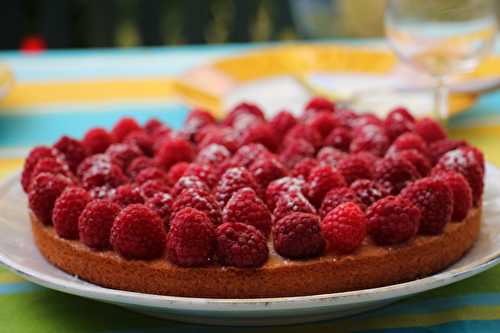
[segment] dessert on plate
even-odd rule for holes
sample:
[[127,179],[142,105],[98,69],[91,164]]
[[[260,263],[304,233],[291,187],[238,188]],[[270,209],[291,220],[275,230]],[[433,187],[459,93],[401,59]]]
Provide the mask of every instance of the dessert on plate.
[[317,97],[308,102],[300,116],[282,110],[269,120],[258,106],[248,103],[238,104],[222,119],[216,119],[208,110],[196,109],[189,113],[182,128],[175,130],[155,118],[141,125],[126,116],[110,129],[92,128],[80,139],[64,136],[51,146],[36,146],[27,157],[21,177],[21,184],[28,197],[34,240],[42,255],[51,263],[67,273],[104,287],[153,294],[193,297],[236,298],[282,297],[320,294],[379,287],[412,280],[440,271],[461,258],[473,244],[479,235],[485,163],[482,152],[466,142],[448,138],[442,127],[430,118],[415,119],[405,108],[393,109],[384,120],[369,113],[358,114],[348,109],[336,107],[332,101]]

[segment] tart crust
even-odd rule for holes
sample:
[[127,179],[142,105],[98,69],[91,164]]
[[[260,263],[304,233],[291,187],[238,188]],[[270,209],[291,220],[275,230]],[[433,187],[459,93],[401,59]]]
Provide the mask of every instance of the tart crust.
[[241,269],[216,265],[198,268],[184,268],[173,265],[163,258],[150,261],[134,260],[125,260],[113,251],[93,251],[79,241],[63,239],[57,236],[53,227],[44,225],[31,214],[32,230],[36,245],[47,260],[64,271],[95,284],[111,288],[153,294],[194,297],[236,298],[278,297],[312,295],[379,287],[412,280],[440,271],[461,258],[472,246],[480,232],[481,208],[474,208],[464,221],[448,223],[443,234],[436,236],[428,236],[420,235],[411,241],[398,246],[374,246],[368,239],[354,254],[341,256],[325,255],[319,258],[304,260],[287,260],[271,251],[269,259],[264,266],[256,269]]

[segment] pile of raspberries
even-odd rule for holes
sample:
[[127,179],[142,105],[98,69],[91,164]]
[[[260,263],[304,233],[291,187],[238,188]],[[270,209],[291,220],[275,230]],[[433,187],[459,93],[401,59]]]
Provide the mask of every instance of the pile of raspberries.
[[123,118],[109,131],[103,128],[91,128],[80,141],[64,135],[52,147],[36,146],[27,157],[22,175],[22,187],[28,195],[31,212],[43,224],[52,225],[60,238],[80,241],[95,251],[113,250],[127,260],[145,260],[165,258],[175,265],[190,267],[217,264],[238,267],[261,267],[268,259],[270,245],[282,257],[293,260],[317,257],[327,253],[338,255],[353,253],[369,240],[382,247],[407,242],[418,234],[435,235],[442,233],[447,223],[464,221],[472,207],[481,205],[485,164],[482,152],[463,141],[449,139],[440,125],[429,117],[417,120],[404,108],[393,109],[384,120],[370,113],[357,114],[348,109],[338,108],[329,100],[318,97],[309,101],[300,117],[283,110],[268,120],[262,110],[254,104],[242,103],[233,108],[223,120],[217,120],[208,110],[192,109],[180,130],[173,130],[157,119],[151,119],[141,126],[133,118]]

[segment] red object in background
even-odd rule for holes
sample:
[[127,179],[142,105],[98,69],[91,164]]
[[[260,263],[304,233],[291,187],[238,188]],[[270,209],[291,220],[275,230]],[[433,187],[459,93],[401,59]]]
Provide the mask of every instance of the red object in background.
[[47,47],[45,40],[40,36],[36,35],[32,35],[24,38],[21,43],[21,51],[27,53],[36,53],[43,52]]

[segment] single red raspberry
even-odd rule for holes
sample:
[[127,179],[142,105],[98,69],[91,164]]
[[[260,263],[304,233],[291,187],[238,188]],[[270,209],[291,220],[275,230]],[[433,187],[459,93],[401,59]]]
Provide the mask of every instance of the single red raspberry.
[[364,152],[368,152],[373,154],[377,156],[383,156],[388,148],[389,146],[389,139],[385,132],[383,128],[376,125],[370,124],[356,129],[353,139],[350,145],[350,152],[353,153]]
[[155,166],[154,160],[152,158],[145,156],[139,156],[132,160],[128,166],[126,172],[129,177],[133,179],[136,178],[139,173],[143,170]]
[[339,109],[335,109],[335,115],[336,116],[338,121],[339,121],[340,126],[352,129],[354,126],[353,127],[353,122],[355,122],[358,117],[358,114],[353,111],[349,109],[343,108]]
[[233,168],[227,170],[222,176],[214,190],[215,195],[218,202],[222,209],[234,193],[241,189],[245,187],[249,187],[253,189],[260,197],[262,195],[261,190],[259,186],[256,182],[252,174],[248,170],[243,167]]
[[348,153],[353,136],[351,131],[345,127],[337,127],[330,132],[326,137],[322,145],[335,148]]
[[122,207],[128,206],[132,204],[140,204],[144,203],[144,199],[142,196],[139,188],[130,184],[125,184],[117,187],[112,199],[113,201]]
[[321,255],[325,248],[325,241],[321,233],[320,224],[320,219],[317,215],[305,213],[293,213],[286,216],[275,223],[272,228],[273,242],[274,247],[277,253],[286,258],[295,259],[314,257]]
[[340,161],[347,157],[349,155],[338,149],[331,147],[324,147],[318,152],[317,157],[318,161],[323,165],[328,165],[334,167],[336,167]]
[[[39,160],[33,169],[31,173],[31,181],[39,174],[43,173],[60,174],[70,178],[72,178],[71,172],[65,162],[57,158],[50,157],[46,157]],[[29,191],[30,186],[28,186]]]
[[189,188],[182,191],[175,199],[173,203],[172,210],[172,216],[175,216],[176,213],[187,207],[194,208],[201,212],[205,213],[212,223],[216,226],[222,224],[222,217],[221,208],[215,199],[215,198],[210,192],[199,189],[193,188]]
[[123,170],[126,170],[129,164],[136,158],[143,155],[141,151],[137,146],[125,143],[119,143],[110,145],[104,154],[110,156],[111,160],[115,163],[119,165]]
[[222,214],[222,221],[225,223],[234,223],[238,222],[248,224],[253,226],[262,232],[264,236],[268,236],[271,228],[272,220],[271,214],[268,208],[264,203],[257,195],[253,189],[247,187],[241,189],[234,193],[224,208]]
[[184,123],[182,131],[186,133],[190,136],[194,135],[198,130],[208,125],[212,124],[216,124],[216,120],[214,116],[208,111],[203,109],[198,108],[190,111]]
[[337,165],[337,169],[342,175],[348,184],[350,184],[356,180],[361,179],[372,179],[374,175],[374,171],[373,164],[368,163],[368,162],[363,156],[359,156],[356,154],[352,154],[341,160]]
[[269,124],[265,123],[260,123],[249,127],[241,131],[241,145],[247,145],[253,143],[259,143],[266,147],[270,151],[276,151],[278,146],[278,138],[277,138]]
[[200,151],[195,159],[195,163],[203,165],[207,165],[211,167],[217,167],[232,156],[230,152],[226,147],[218,144],[212,144],[207,146]]
[[232,164],[239,166],[246,167],[244,168],[249,168],[251,164],[262,156],[266,156],[270,155],[269,150],[263,145],[259,143],[250,143],[239,148],[236,152],[231,159]]
[[128,182],[127,178],[120,167],[114,163],[108,164],[95,164],[86,171],[82,176],[82,184],[85,189],[90,190],[95,187],[100,187],[106,185],[110,187],[115,188],[119,186]]
[[421,212],[421,219],[419,232],[425,234],[440,234],[451,219],[453,207],[453,193],[444,180],[436,178],[425,177],[411,184],[400,193],[402,197],[412,202]]
[[167,175],[168,182],[171,184],[175,184],[179,179],[185,175],[186,171],[190,165],[190,163],[186,162],[178,162],[171,167],[168,172]]
[[82,143],[89,155],[99,154],[100,153],[104,153],[109,146],[114,143],[113,139],[110,133],[104,129],[99,127],[97,128],[93,128],[87,131],[82,141]]
[[427,144],[418,134],[412,133],[404,133],[395,139],[393,143],[389,148],[387,152],[388,155],[395,154],[405,150],[411,150],[409,149],[415,150],[422,154],[422,155],[427,157],[430,153]]
[[387,116],[384,123],[386,131],[391,140],[395,140],[399,136],[407,132],[412,132],[415,128],[415,119],[407,109],[400,107],[391,111]]
[[87,154],[85,147],[83,146],[81,142],[75,139],[68,136],[63,136],[52,146],[61,154],[62,158],[73,172],[75,172],[78,166],[85,158]]
[[143,130],[138,130],[129,133],[124,139],[123,143],[138,147],[144,155],[151,157],[155,153],[153,148],[154,144],[154,139],[148,134]]
[[167,237],[167,253],[169,260],[178,265],[188,267],[208,265],[213,259],[216,245],[216,237],[214,224],[210,222],[209,218],[204,213],[192,208],[187,207],[181,210],[171,219],[170,230]]
[[291,169],[298,163],[305,158],[310,158],[314,157],[315,149],[308,141],[301,139],[295,139],[297,140],[288,141],[284,148],[280,154],[280,160],[287,168]]
[[410,183],[419,178],[418,172],[411,162],[398,156],[393,156],[382,159],[376,164],[375,169],[374,179],[388,190],[391,194],[396,195],[405,187]]
[[208,185],[195,176],[183,176],[176,182],[171,191],[171,194],[174,199],[178,197],[184,190],[189,189],[200,190],[206,192],[210,192]]
[[108,185],[104,185],[102,186],[94,187],[88,191],[92,199],[104,199],[111,200],[114,196],[116,189]]
[[464,220],[467,216],[469,211],[472,207],[472,191],[466,179],[459,173],[452,171],[446,172],[440,172],[434,175],[434,177],[444,180],[449,187],[452,192],[453,196],[453,206],[452,221],[456,221],[458,222]]
[[161,169],[157,167],[148,167],[139,172],[135,178],[135,182],[140,185],[144,183],[149,180],[159,180],[165,183],[169,183],[169,179],[166,172]]
[[115,142],[122,142],[123,139],[130,133],[137,130],[141,130],[141,128],[139,124],[132,118],[128,117],[124,117],[116,123],[112,129],[111,134],[114,139]]
[[441,157],[448,152],[463,146],[465,146],[468,144],[462,140],[443,139],[431,143],[429,146],[430,155],[432,163],[436,164]]
[[290,112],[286,111],[280,111],[270,120],[269,124],[280,141],[284,137],[289,130],[297,124],[297,119]]
[[112,162],[111,159],[108,155],[104,154],[96,154],[94,155],[88,156],[87,158],[82,161],[78,167],[76,172],[77,176],[81,179],[86,172],[91,168],[93,167],[102,168],[105,166],[111,167],[110,166]]
[[232,153],[236,151],[240,145],[238,134],[236,131],[231,128],[225,127],[218,127],[209,131],[203,135],[203,139],[199,139],[199,143],[198,148],[202,149],[212,144],[217,144],[221,145],[225,147]]
[[165,242],[166,236],[162,219],[153,211],[142,204],[132,204],[120,211],[113,223],[111,230],[110,242],[114,250],[127,259],[141,259],[145,260],[152,259],[159,257],[163,254],[165,247]]
[[346,186],[347,184],[343,176],[332,167],[330,166],[320,166],[314,169],[313,169],[307,180],[306,188],[306,192],[308,197],[311,202],[315,207],[319,208],[327,192],[334,188]]
[[308,102],[304,108],[304,111],[306,112],[313,111],[311,112],[322,111],[327,111],[334,112],[335,110],[335,104],[330,100],[326,98],[317,96],[313,98]]
[[240,223],[224,223],[216,229],[217,246],[216,249],[217,258],[222,265],[240,267],[260,267],[267,261],[269,252],[266,240],[260,231],[251,225]]
[[173,139],[165,141],[155,157],[156,164],[165,170],[169,170],[171,166],[172,166],[179,162],[191,162],[195,156],[195,152],[190,142],[186,140],[182,139]]
[[367,219],[361,208],[353,202],[347,202],[339,205],[328,213],[321,222],[321,231],[327,243],[327,248],[331,251],[346,254],[351,253],[360,247],[366,236],[367,230]]
[[266,120],[263,112],[257,105],[249,103],[244,102],[235,106],[228,114],[224,120],[222,124],[229,126],[233,126],[238,117],[245,115],[250,115],[260,120]]
[[459,150],[463,152],[466,158],[472,162],[470,163],[476,163],[479,165],[482,172],[485,173],[485,167],[486,169],[484,155],[480,150],[475,147],[466,145],[468,146],[460,147]]
[[294,166],[294,167],[291,171],[291,176],[304,179],[308,179],[307,178],[311,172],[315,167],[319,166],[319,161],[313,158],[305,158]]
[[144,125],[144,129],[148,134],[152,134],[165,125],[161,122],[161,121],[156,118],[149,118]]
[[280,161],[273,157],[266,157],[264,158],[260,158],[254,161],[249,168],[249,170],[252,174],[257,182],[261,187],[261,188],[266,189],[270,182],[272,181],[286,176],[288,172],[284,165]]
[[401,158],[405,159],[414,165],[414,166],[422,178],[426,176],[430,173],[432,167],[429,159],[417,151],[418,150],[411,149],[409,150],[405,150],[395,154]]
[[195,176],[197,177],[211,188],[217,184],[218,178],[218,174],[214,169],[207,165],[203,165],[195,163],[191,163],[186,169],[183,175],[186,176]]
[[365,205],[361,202],[354,191],[348,187],[339,187],[331,190],[327,193],[323,201],[319,210],[319,214],[323,219],[327,214],[338,206],[342,204],[350,202],[355,204],[359,206],[360,208],[365,209]]
[[434,120],[428,117],[424,117],[417,122],[415,126],[415,132],[419,135],[429,144],[436,141],[448,138],[446,132],[440,124]]
[[366,113],[359,115],[351,120],[350,123],[351,127],[355,129],[358,128],[362,127],[366,125],[374,125],[380,127],[384,127],[384,122],[380,118],[375,115],[371,113]]
[[477,206],[480,204],[484,188],[484,175],[481,169],[481,166],[473,154],[469,153],[469,151],[463,147],[448,152],[441,157],[436,165],[432,170],[432,174],[444,171],[454,171],[463,175],[467,180],[472,191],[473,205]]
[[170,128],[163,126],[153,132],[151,135],[154,141],[153,146],[154,155],[155,153],[156,155],[165,142],[169,141],[175,138],[185,140],[185,139],[182,135],[178,135],[178,133],[173,131]]
[[337,119],[331,112],[326,111],[320,111],[322,112],[317,112],[306,119],[306,124],[312,128],[321,135],[322,139],[323,138],[327,137],[330,133],[334,129],[340,125]]
[[101,250],[109,249],[111,246],[109,241],[112,225],[116,217],[120,211],[120,207],[116,204],[108,200],[93,200],[86,205],[78,219],[78,231],[81,242],[92,249]]
[[167,232],[169,229],[170,220],[173,203],[172,197],[166,193],[157,192],[153,196],[148,198],[145,203],[146,207],[154,211],[162,218],[164,224],[164,228]]
[[266,202],[268,206],[273,211],[280,196],[284,193],[289,193],[298,191],[301,192],[305,191],[305,182],[303,179],[290,177],[285,177],[272,181],[268,186],[266,190]]
[[404,242],[410,239],[416,235],[420,225],[421,213],[419,209],[410,201],[401,197],[389,196],[378,201],[368,208],[367,212],[368,228],[369,233],[376,243],[382,245],[390,245]]
[[353,191],[362,204],[366,207],[370,206],[377,201],[389,195],[384,187],[373,181],[364,179],[360,179],[352,183],[350,187]]
[[275,207],[273,211],[274,221],[277,221],[290,214],[298,212],[305,213],[316,214],[317,210],[300,191],[294,191],[290,192],[285,192],[280,194],[276,202]]
[[24,163],[21,179],[21,182],[23,189],[26,193],[29,191],[29,187],[31,180],[31,176],[32,172],[36,165],[39,160],[43,158],[57,158],[57,151],[53,148],[45,146],[35,146],[29,153]]
[[356,153],[356,156],[365,160],[366,162],[367,163],[373,166],[376,164],[379,159],[378,157],[371,153],[367,152],[358,152],[360,153]]
[[38,220],[47,225],[52,223],[52,214],[55,201],[67,186],[71,185],[71,180],[63,175],[57,174],[41,173],[33,178],[30,188],[28,199],[29,199],[29,207]]
[[147,199],[153,196],[157,193],[170,193],[171,189],[165,181],[158,179],[151,179],[141,184],[139,190],[143,198]]
[[81,187],[72,186],[66,188],[56,200],[53,208],[52,219],[55,231],[60,237],[68,239],[78,239],[79,235],[78,230],[78,220],[82,212],[86,206],[91,200],[90,194]]
[[322,137],[320,132],[311,126],[307,125],[308,124],[299,123],[289,130],[286,135],[283,142],[285,146],[289,145],[299,139],[304,140],[310,143],[314,148],[316,150],[320,148],[322,144]]

